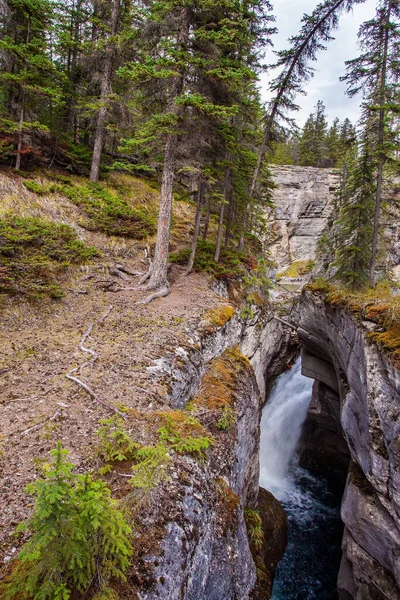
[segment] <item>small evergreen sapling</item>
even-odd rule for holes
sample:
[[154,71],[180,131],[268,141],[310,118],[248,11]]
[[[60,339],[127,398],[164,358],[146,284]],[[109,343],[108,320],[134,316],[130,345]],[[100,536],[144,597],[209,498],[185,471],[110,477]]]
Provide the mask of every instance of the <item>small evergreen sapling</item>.
[[68,600],[75,593],[97,595],[96,598],[107,597],[111,579],[125,580],[125,572],[129,565],[132,549],[129,539],[131,531],[110,492],[104,482],[93,480],[89,474],[77,475],[72,472],[74,465],[67,461],[68,450],[62,449],[59,441],[56,449],[51,451],[52,463],[45,469],[45,477],[28,485],[26,491],[35,497],[35,509],[33,515],[18,527],[18,531],[27,531],[32,534],[15,561],[11,574],[0,586],[0,596],[8,600]]

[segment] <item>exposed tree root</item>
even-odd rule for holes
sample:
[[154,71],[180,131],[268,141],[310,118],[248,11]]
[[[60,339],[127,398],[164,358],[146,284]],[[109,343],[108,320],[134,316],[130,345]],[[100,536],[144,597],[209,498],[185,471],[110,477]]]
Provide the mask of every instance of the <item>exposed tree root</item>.
[[112,308],[111,304],[100,319],[90,324],[86,331],[82,336],[78,346],[81,351],[90,354],[91,358],[83,363],[79,366],[72,369],[66,374],[66,378],[74,382],[86,391],[93,400],[98,404],[106,408],[113,413],[119,414],[123,419],[126,415],[111,405],[100,399],[90,387],[73,374],[78,372],[81,376],[83,368],[94,363],[97,360],[98,356],[97,352],[92,349],[84,347],[87,339],[91,334],[95,325],[98,325],[104,322],[111,312]]
[[136,303],[137,304],[141,304],[146,305],[148,304],[154,300],[160,297],[166,297],[170,292],[170,285],[167,281],[166,285],[156,290],[151,294],[142,300]]

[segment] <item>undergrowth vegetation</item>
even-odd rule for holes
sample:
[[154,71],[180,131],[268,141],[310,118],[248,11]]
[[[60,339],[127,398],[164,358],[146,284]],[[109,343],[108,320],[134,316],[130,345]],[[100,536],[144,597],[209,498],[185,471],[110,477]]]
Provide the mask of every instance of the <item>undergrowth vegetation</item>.
[[132,487],[149,490],[168,478],[167,468],[172,462],[172,452],[183,455],[190,455],[199,460],[206,460],[206,451],[213,441],[199,421],[195,418],[179,410],[170,410],[157,412],[146,417],[153,420],[160,426],[157,430],[157,438],[152,444],[144,445],[135,442],[132,437],[132,431],[128,431],[122,418],[117,416],[101,421],[101,426],[97,432],[100,442],[98,452],[105,464],[100,473],[105,474],[111,471],[117,462],[132,460],[132,476],[130,480]]
[[[214,261],[215,250],[216,248],[215,243],[207,240],[198,240],[197,249],[194,265],[195,270],[208,273],[218,278],[233,278],[246,275],[248,270],[256,269],[257,265],[257,261],[250,254],[230,249],[222,249],[221,252],[219,262]],[[176,253],[170,253],[169,258],[170,262],[182,265],[187,265],[190,254],[190,248],[186,248]]]
[[248,534],[250,543],[254,545],[255,549],[260,550],[265,546],[265,540],[261,517],[258,510],[246,507],[244,511]]
[[97,253],[95,248],[85,246],[78,238],[74,230],[68,226],[37,218],[22,217],[11,214],[0,220],[0,293],[11,295],[23,295],[32,299],[47,296],[58,298],[63,295],[59,282],[60,277],[70,265],[80,264],[89,262]]
[[308,285],[308,289],[323,294],[326,302],[336,307],[348,309],[356,317],[376,323],[377,327],[375,331],[370,331],[366,337],[378,344],[378,346],[389,353],[395,361],[396,365],[400,365],[400,295],[394,295],[389,282],[381,282],[374,288],[368,288],[358,291],[353,291],[330,283],[322,279],[318,279],[313,283]]
[[276,274],[276,280],[279,281],[283,277],[294,278],[298,278],[303,276],[309,273],[315,268],[316,262],[312,260],[299,260],[294,262],[288,267],[284,270]]
[[74,204],[82,209],[87,217],[83,225],[89,230],[98,231],[110,235],[136,239],[143,239],[156,232],[156,214],[154,210],[138,205],[133,206],[126,198],[127,194],[123,187],[119,190],[109,188],[105,185],[87,182],[76,184],[64,177],[64,181],[43,185],[33,180],[24,180],[24,187],[38,195],[59,194],[67,198]]
[[236,391],[238,382],[243,374],[249,367],[249,360],[242,354],[237,346],[236,346],[225,351],[223,355],[212,360],[207,366],[200,389],[194,398],[186,405],[186,410],[191,411],[195,411],[202,407],[218,412],[217,428],[223,431],[227,430],[235,421],[235,416],[234,405],[236,397]]
[[126,580],[125,573],[129,565],[133,550],[130,540],[131,531],[105,483],[88,475],[78,475],[73,472],[74,465],[67,461],[68,452],[58,443],[57,448],[51,451],[52,462],[44,468],[44,477],[28,485],[26,491],[35,498],[34,512],[28,520],[20,525],[17,531],[30,533],[30,537],[11,566],[11,573],[0,585],[0,596],[8,600],[68,600],[72,597],[96,597],[96,600],[117,599],[118,595],[113,590],[113,582]]

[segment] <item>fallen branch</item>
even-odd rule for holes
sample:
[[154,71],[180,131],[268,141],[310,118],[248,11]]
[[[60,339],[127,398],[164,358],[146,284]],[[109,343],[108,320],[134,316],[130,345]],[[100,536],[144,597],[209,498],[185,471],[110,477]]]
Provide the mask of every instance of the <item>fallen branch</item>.
[[21,435],[26,435],[35,431],[37,431],[42,428],[48,423],[56,421],[62,414],[63,407],[59,407],[53,415],[53,416],[38,424],[24,431],[23,431]]
[[287,326],[293,330],[297,332],[297,327],[296,327],[290,323],[276,316],[272,317],[279,322]]
[[78,372],[81,374],[84,367],[94,363],[97,359],[98,355],[96,351],[90,348],[86,348],[84,345],[87,339],[91,335],[94,326],[103,323],[110,313],[113,307],[110,305],[105,313],[95,322],[91,323],[81,338],[78,347],[81,351],[90,354],[91,358],[83,363],[79,366],[72,369],[66,374],[66,378],[74,382],[86,391],[93,400],[98,404],[106,408],[113,413],[118,414],[125,419],[126,415],[113,406],[102,400],[95,393],[89,386],[76,376],[72,374]]

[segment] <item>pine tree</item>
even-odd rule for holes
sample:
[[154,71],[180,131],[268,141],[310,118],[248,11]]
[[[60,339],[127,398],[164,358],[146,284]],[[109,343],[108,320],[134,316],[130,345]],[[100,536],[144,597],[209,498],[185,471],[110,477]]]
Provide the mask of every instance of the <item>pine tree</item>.
[[261,171],[261,167],[267,151],[277,134],[276,130],[282,126],[280,122],[294,127],[294,121],[286,113],[300,109],[295,101],[297,95],[304,92],[304,86],[313,75],[313,70],[308,63],[316,60],[318,52],[325,49],[325,44],[333,39],[330,33],[338,27],[339,17],[342,12],[351,10],[355,4],[362,4],[366,0],[325,0],[320,2],[310,15],[304,14],[302,21],[303,25],[298,35],[289,38],[290,48],[276,53],[278,58],[277,62],[269,68],[282,68],[281,72],[275,80],[269,85],[274,97],[268,105],[268,116],[265,123],[262,143],[259,150],[257,165],[255,169],[250,187],[250,196],[254,195]]
[[372,252],[371,241],[373,225],[375,183],[373,171],[373,163],[367,137],[364,137],[361,147],[360,155],[349,164],[343,174],[345,178],[341,191],[339,216],[335,224],[337,252],[335,262],[337,268],[336,277],[353,288],[358,288],[368,282],[371,256]]
[[16,169],[20,168],[22,154],[36,153],[32,143],[32,134],[37,130],[47,131],[51,112],[52,102],[59,102],[59,80],[49,52],[49,33],[52,29],[54,16],[54,3],[50,0],[7,0],[6,18],[0,26],[0,63],[2,67],[0,74],[0,85],[3,89],[3,93],[8,114],[0,114],[0,132],[16,139]]
[[365,109],[369,126],[368,136],[374,152],[374,159],[376,174],[375,209],[369,281],[371,286],[375,285],[378,248],[378,239],[380,226],[384,169],[386,164],[394,158],[397,144],[391,128],[394,115],[400,114],[400,107],[398,93],[398,82],[400,75],[399,51],[400,39],[400,5],[399,0],[381,0],[377,8],[375,17],[361,25],[359,33],[359,43],[362,53],[359,57],[347,62],[347,74],[342,79],[348,83],[348,95],[353,96],[362,90],[364,97]]
[[110,589],[110,580],[125,580],[124,573],[129,565],[132,548],[129,539],[131,532],[104,482],[94,480],[88,475],[74,475],[73,470],[74,465],[67,461],[68,452],[58,443],[57,448],[51,452],[52,462],[45,472],[45,477],[28,485],[27,490],[35,499],[35,509],[28,521],[20,526],[20,530],[27,531],[32,535],[23,547],[16,560],[10,577],[0,584],[3,599],[69,600],[71,594],[101,591],[105,592]]

